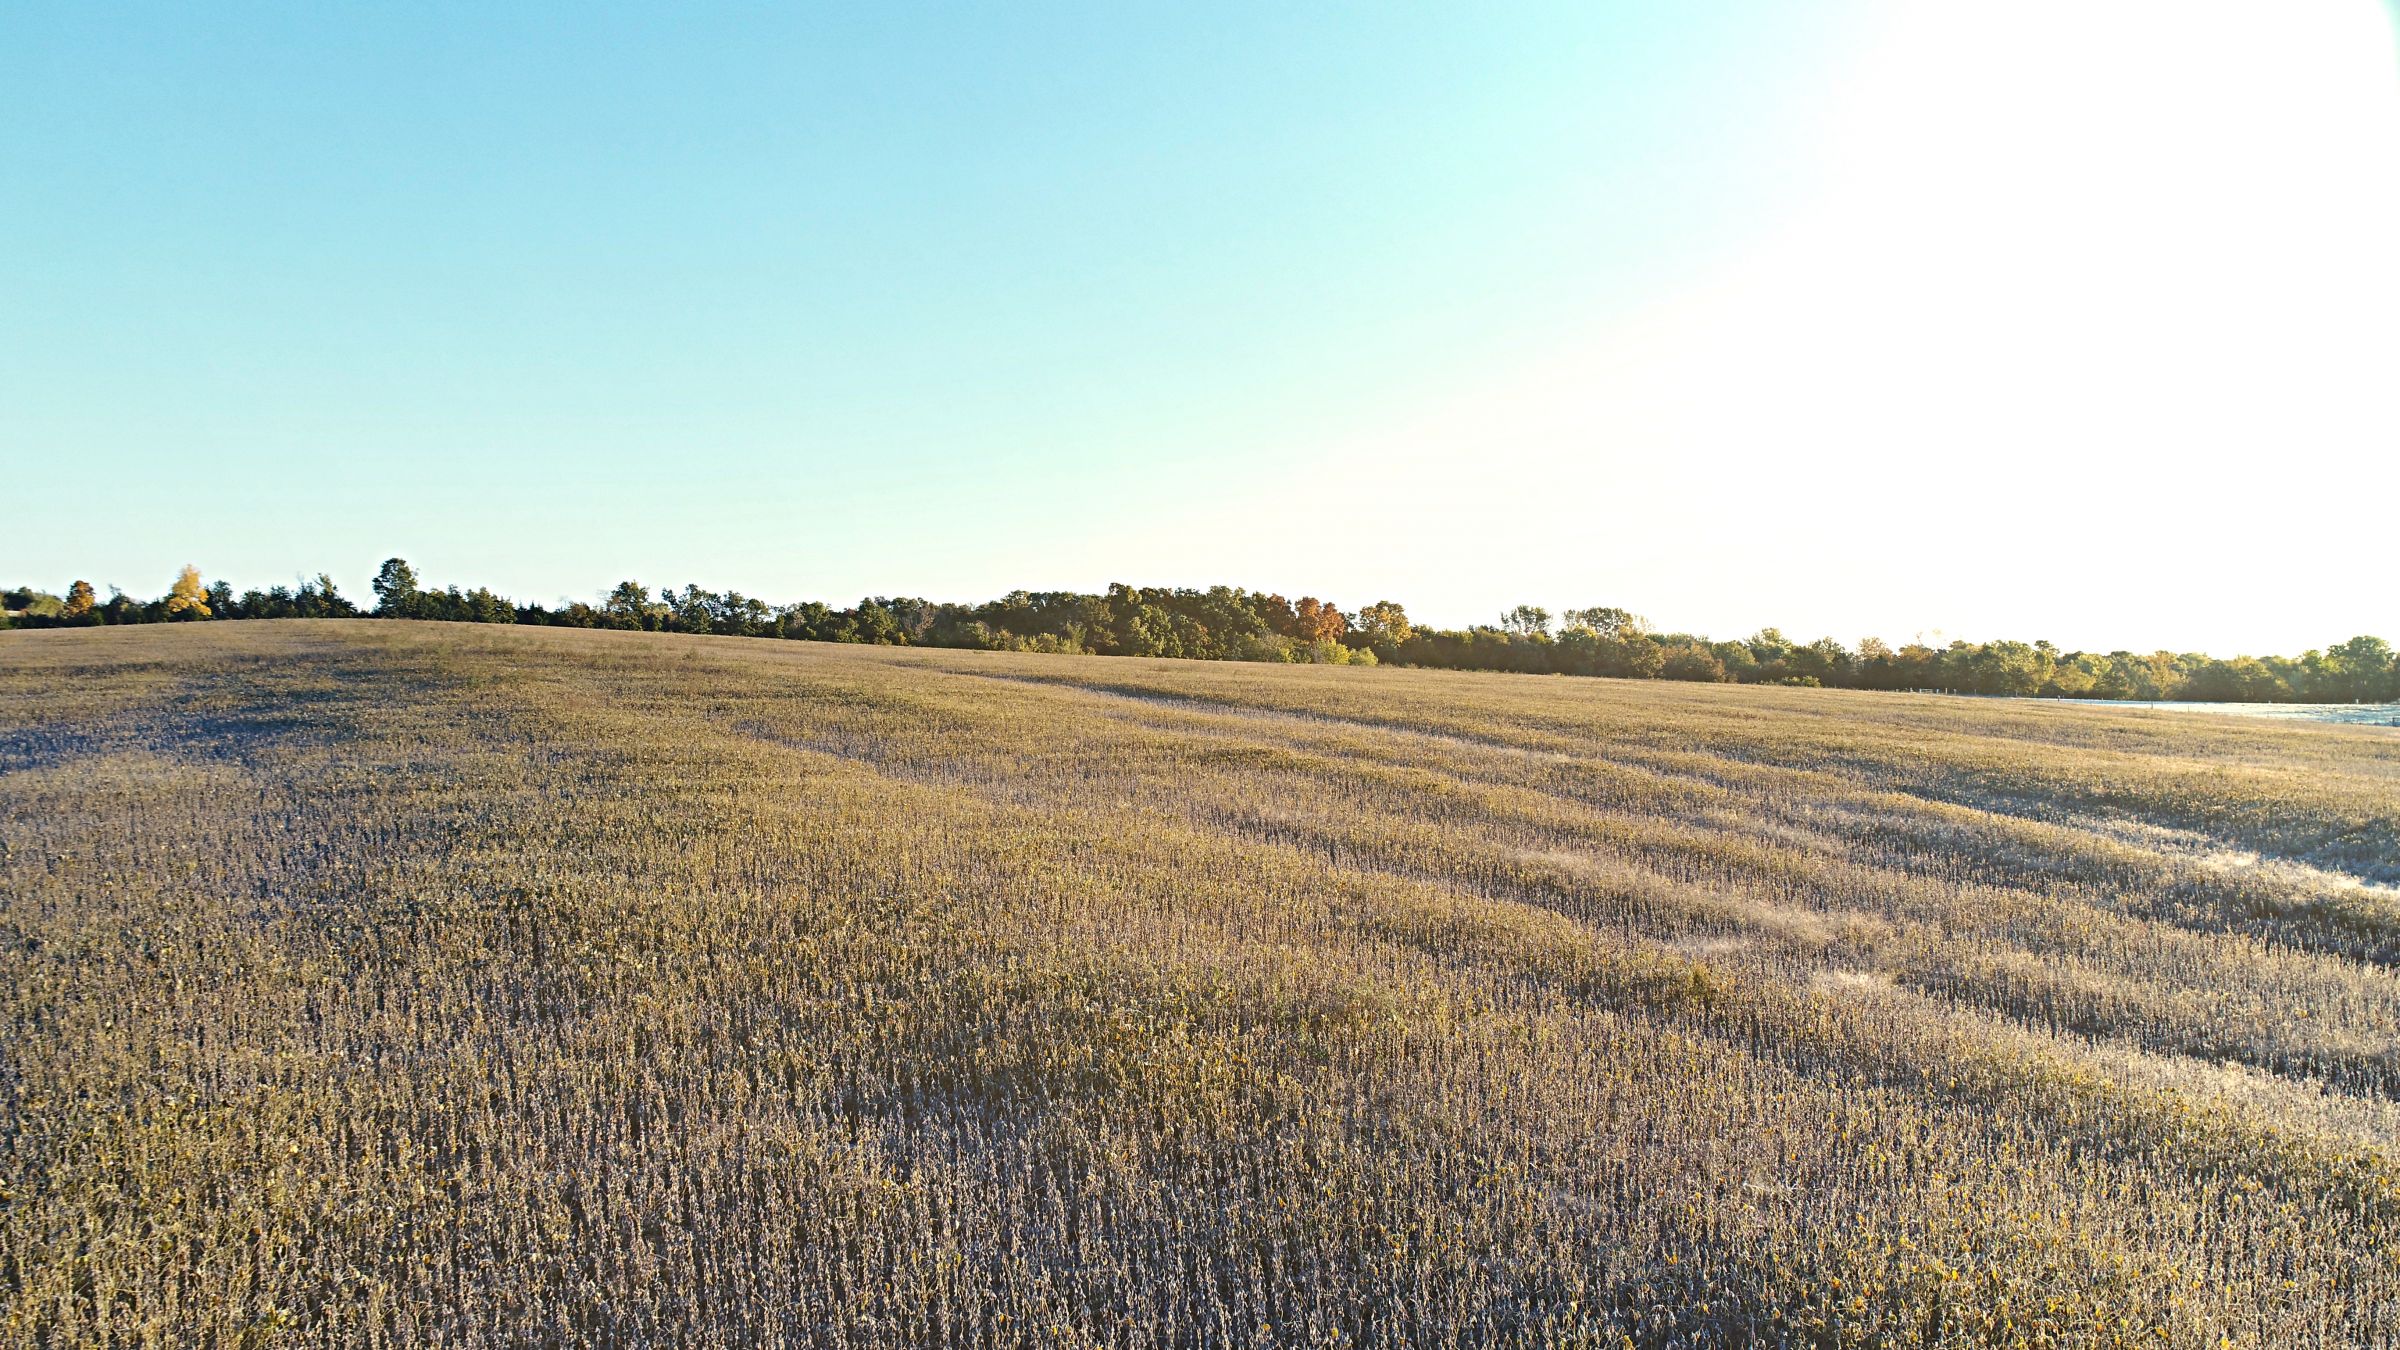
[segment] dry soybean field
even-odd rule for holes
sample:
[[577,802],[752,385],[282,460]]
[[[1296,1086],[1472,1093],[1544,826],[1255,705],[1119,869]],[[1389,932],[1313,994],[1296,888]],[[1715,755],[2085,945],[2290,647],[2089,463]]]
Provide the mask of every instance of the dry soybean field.
[[2351,1346],[2400,1338],[2400,731],[1856,692],[929,651],[358,620],[177,625],[0,636],[0,1323],[7,1345],[1389,1346]]

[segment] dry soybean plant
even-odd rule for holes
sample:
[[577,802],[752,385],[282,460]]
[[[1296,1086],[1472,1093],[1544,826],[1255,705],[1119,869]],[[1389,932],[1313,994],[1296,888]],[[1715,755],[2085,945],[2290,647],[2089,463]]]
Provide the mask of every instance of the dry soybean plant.
[[2400,735],[2377,730],[1844,692],[897,650],[607,632],[302,621],[15,634],[0,640],[0,1327],[13,1345],[1389,1346],[2348,1346],[2400,1341]]

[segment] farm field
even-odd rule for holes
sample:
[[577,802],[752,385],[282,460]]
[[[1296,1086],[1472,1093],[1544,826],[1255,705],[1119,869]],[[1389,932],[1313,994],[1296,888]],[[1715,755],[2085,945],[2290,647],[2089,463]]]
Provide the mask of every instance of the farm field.
[[0,636],[0,1334],[8,1345],[2356,1346],[2400,1341],[2400,730],[1836,691],[977,653],[430,623],[265,621]]
[[2248,703],[2072,699],[2061,701],[2082,706],[2109,706],[2172,713],[2189,712],[2391,727],[2400,727],[2400,704]]

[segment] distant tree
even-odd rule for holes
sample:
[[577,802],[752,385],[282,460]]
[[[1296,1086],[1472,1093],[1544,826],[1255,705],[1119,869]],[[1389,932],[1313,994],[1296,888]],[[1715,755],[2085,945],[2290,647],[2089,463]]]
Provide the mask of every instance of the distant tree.
[[667,608],[653,603],[648,587],[631,579],[619,582],[604,602],[604,611],[617,625],[630,628],[654,629],[659,627]]
[[2107,653],[2096,670],[2091,692],[2096,698],[2154,700],[2166,698],[2181,681],[2180,660],[2171,653],[2161,652],[2144,655],[2121,650]]
[[673,631],[701,634],[713,633],[715,624],[715,597],[704,591],[695,584],[687,583],[680,593],[673,586],[662,589],[659,599],[666,610],[664,626]]
[[1601,606],[1566,610],[1562,616],[1563,623],[1571,628],[1586,628],[1600,637],[1610,639],[1641,634],[1647,631],[1648,623],[1642,617],[1622,608]]
[[857,640],[878,645],[903,645],[907,642],[906,634],[897,616],[882,602],[872,597],[861,601],[855,612],[854,624]]
[[911,644],[922,644],[926,641],[948,607],[939,605],[920,597],[879,597],[878,601],[892,616],[905,642]]
[[2272,668],[2253,658],[2244,656],[2226,660],[2207,660],[2200,662],[2174,690],[2172,697],[2178,700],[2213,702],[2269,702],[2288,701],[2293,697],[2290,688]]
[[776,635],[788,639],[827,641],[837,640],[833,631],[839,616],[829,607],[818,600],[786,605],[776,616]]
[[1788,674],[1793,677],[1816,680],[1820,685],[1846,685],[1852,682],[1856,672],[1855,659],[1850,652],[1834,639],[1821,638],[1805,646],[1792,648],[1785,660]]
[[1297,638],[1306,643],[1337,643],[1348,629],[1347,620],[1340,609],[1330,602],[1323,602],[1313,597],[1302,597],[1294,607],[1298,628]]
[[1760,666],[1751,642],[1729,640],[1703,644],[1722,666],[1727,679],[1738,682],[1755,682],[1772,677]]
[[385,560],[371,585],[377,599],[376,614],[383,617],[402,618],[413,617],[421,591],[418,578],[412,567],[403,559],[395,557]]
[[716,632],[735,636],[762,636],[772,632],[773,610],[763,601],[729,590],[720,597]]
[[484,587],[478,587],[462,594],[454,586],[446,592],[452,619],[481,623],[513,623],[517,621],[516,607],[504,598]]
[[1361,608],[1357,616],[1357,629],[1373,644],[1396,647],[1409,641],[1415,635],[1415,629],[1401,605],[1388,599]]
[[1996,641],[1972,648],[1961,644],[1964,677],[1957,683],[1980,694],[2023,697],[2038,693],[2050,677],[2053,656],[2041,647],[2014,641]]
[[1622,637],[1604,644],[1599,674],[1623,678],[1655,679],[1661,677],[1666,657],[1665,649],[1645,636],[1637,635]]
[[2382,638],[2362,635],[2330,647],[2325,653],[2325,663],[2338,699],[2361,701],[2378,701],[2400,695],[2393,682],[2396,662],[2392,646]]
[[1300,625],[1296,610],[1292,603],[1280,594],[1266,593],[1251,597],[1254,612],[1270,632],[1283,637],[1297,639],[1300,635]]
[[1548,633],[1551,621],[1551,614],[1542,607],[1526,604],[1519,604],[1503,615],[1501,626],[1504,631],[1513,636],[1526,637]]
[[[375,574],[375,615],[411,619],[650,629],[720,635],[1033,652],[1257,661],[1392,662],[1435,668],[1884,689],[1938,688],[1995,694],[2124,699],[2400,700],[2400,657],[2385,640],[2364,635],[2299,657],[2216,659],[2198,653],[2064,652],[2048,641],[1892,645],[1869,638],[1853,652],[1828,638],[1801,645],[1770,627],[1741,640],[1715,641],[1689,633],[1657,633],[1629,610],[1601,605],[1564,611],[1560,630],[1541,606],[1516,605],[1496,624],[1449,631],[1417,626],[1396,601],[1377,601],[1350,615],[1329,601],[1217,586],[1208,588],[1109,586],[1104,593],[1019,591],[979,604],[938,603],[915,597],[869,597],[842,611],[814,601],[777,607],[740,593],[668,588],[655,597],[637,581],[619,583],[600,604],[517,605],[485,588],[427,590],[405,559],[391,558]],[[0,613],[18,627],[217,618],[353,617],[360,612],[323,573],[293,589],[280,586],[236,595],[224,581],[203,585],[196,568],[186,567],[166,596],[141,604],[112,586],[107,604],[97,604],[90,582],[77,581],[63,600],[22,586],[0,592]]]
[[170,618],[208,618],[213,613],[197,566],[186,564],[171,587],[165,602],[165,612]]
[[1760,630],[1746,641],[1751,662],[1758,668],[1756,678],[1765,679],[1780,679],[1789,673],[1789,661],[1795,649],[1794,644],[1775,627],[1768,627]]
[[297,605],[302,617],[354,617],[358,610],[349,600],[340,595],[330,575],[320,571],[312,583],[304,583],[297,598]]
[[1118,651],[1123,655],[1149,657],[1176,657],[1183,654],[1171,613],[1162,607],[1144,603],[1122,617],[1117,637]]
[[1721,682],[1727,679],[1727,670],[1719,656],[1709,648],[1696,643],[1685,643],[1665,652],[1659,673],[1664,679],[1700,682]]
[[2091,697],[2110,667],[2106,656],[2078,653],[2058,662],[2053,668],[2050,678],[2041,691],[2044,696],[2066,698]]

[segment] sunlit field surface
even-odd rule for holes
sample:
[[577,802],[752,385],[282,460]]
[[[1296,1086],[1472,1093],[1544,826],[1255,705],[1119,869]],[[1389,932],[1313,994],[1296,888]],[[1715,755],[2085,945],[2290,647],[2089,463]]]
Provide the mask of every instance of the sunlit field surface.
[[2082,706],[2104,706],[2174,713],[2190,712],[2395,727],[2400,727],[2400,703],[2366,704],[2288,703],[2257,702],[2249,703],[2149,700],[2094,700],[2072,699],[2063,701]]
[[2400,732],[1854,692],[964,653],[439,624],[255,622],[0,637],[0,1307],[9,1344],[1381,1345],[2373,1345],[2400,1333]]

